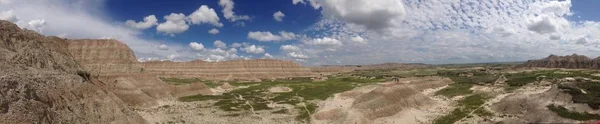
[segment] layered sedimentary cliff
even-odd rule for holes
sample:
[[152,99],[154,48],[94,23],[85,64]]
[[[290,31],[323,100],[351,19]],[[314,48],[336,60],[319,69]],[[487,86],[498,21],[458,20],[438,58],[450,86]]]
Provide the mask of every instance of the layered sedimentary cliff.
[[519,66],[524,67],[532,67],[551,68],[559,68],[580,69],[600,69],[600,57],[595,59],[591,59],[585,56],[581,55],[573,54],[574,55],[562,56],[551,55],[546,58],[538,60],[530,60]]
[[114,40],[100,40],[82,39],[80,40],[69,40],[68,45],[68,50],[79,63],[87,70],[91,73],[95,74],[99,74],[103,75],[117,73],[127,73],[138,72],[142,71],[142,66],[137,60],[132,50],[126,45],[121,42]]
[[63,39],[55,37],[46,37],[29,30],[22,30],[16,25],[9,22],[0,20],[0,123],[8,123],[12,124],[17,123],[146,123],[146,121],[130,109],[118,98],[113,94],[107,90],[104,84],[84,72],[67,50],[68,42]]
[[148,72],[156,74],[162,77],[197,78],[216,80],[236,80],[234,79],[243,80],[266,79],[274,78],[297,77],[304,77],[313,75],[309,68],[302,67],[298,64],[289,61],[265,59],[258,59],[256,60],[238,60],[219,62],[192,61],[190,62],[178,62],[162,61],[144,62],[143,65]]
[[139,107],[149,107],[157,105],[157,100],[172,98],[174,94],[177,94],[176,87],[163,82],[154,74],[143,72],[143,68],[142,64],[138,62],[132,50],[128,46],[121,42],[116,40],[105,40],[83,39],[77,40],[68,40],[68,49],[69,51],[80,65],[84,67],[86,71],[90,72],[93,77],[95,77],[104,82],[107,87],[123,101],[131,105]]
[[144,107],[148,107],[158,105],[157,100],[166,99],[188,95],[205,94],[211,94],[210,88],[203,84],[194,84],[178,86],[170,85],[160,80],[159,77],[196,78],[215,80],[237,79],[242,80],[250,80],[268,78],[280,78],[287,77],[308,76],[312,74],[308,68],[303,68],[293,62],[277,60],[240,60],[221,62],[205,62],[201,61],[183,62],[148,62],[142,63],[138,62],[133,52],[127,45],[115,40],[96,40],[87,39],[83,40],[69,40],[65,43],[71,55],[72,54],[76,61],[95,77],[102,81],[108,88],[112,92],[122,100],[133,106]]

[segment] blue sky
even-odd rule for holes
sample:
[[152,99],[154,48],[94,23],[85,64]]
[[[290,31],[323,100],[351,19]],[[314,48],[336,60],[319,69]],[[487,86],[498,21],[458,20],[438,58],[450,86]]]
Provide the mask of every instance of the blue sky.
[[[551,54],[566,55],[575,53],[595,57],[600,55],[600,1],[592,0],[514,0],[466,1],[432,0],[425,1],[409,0],[265,0],[258,1],[242,0],[54,0],[0,0],[0,19],[13,21],[23,28],[31,29],[46,35],[53,35],[68,38],[106,38],[120,40],[133,49],[140,61],[166,60],[177,61],[188,61],[198,59],[209,61],[222,61],[238,59],[250,59],[267,58],[289,60],[308,65],[353,64],[369,64],[389,62],[422,63],[432,64],[519,61],[542,58]],[[280,10],[284,15],[280,22],[275,19],[274,14]],[[224,42],[225,46],[214,46],[216,40]],[[208,32],[213,28],[219,31],[216,35]]]
[[[240,15],[248,15],[253,19],[246,21],[239,21],[233,22],[225,20],[220,21],[226,26],[217,29],[221,32],[215,36],[206,32],[215,27],[210,25],[195,25],[185,32],[174,36],[169,36],[155,31],[157,30],[145,30],[144,33],[145,38],[154,39],[159,39],[165,42],[172,42],[185,44],[193,41],[202,43],[209,48],[215,40],[220,40],[228,44],[236,42],[254,42],[246,37],[249,31],[266,31],[277,32],[282,31],[297,32],[301,32],[318,21],[321,15],[319,11],[311,8],[310,6],[299,7],[292,4],[291,1],[275,0],[264,0],[260,2],[250,1],[235,1],[235,6],[234,11]],[[123,22],[132,19],[138,19],[138,21],[142,18],[149,15],[157,15],[159,22],[166,21],[161,17],[174,12],[187,14],[192,12],[202,5],[207,5],[215,9],[217,13],[221,13],[219,5],[217,0],[205,0],[201,1],[195,0],[186,0],[168,1],[168,0],[148,2],[145,0],[109,0],[106,4],[108,12],[115,20]],[[266,52],[271,53],[278,52],[281,43],[262,43],[258,42],[257,45],[262,45],[266,46]],[[279,22],[273,19],[273,14],[279,10],[285,14],[285,21]],[[235,25],[242,22],[246,25],[242,26]],[[218,14],[223,19],[223,14]]]

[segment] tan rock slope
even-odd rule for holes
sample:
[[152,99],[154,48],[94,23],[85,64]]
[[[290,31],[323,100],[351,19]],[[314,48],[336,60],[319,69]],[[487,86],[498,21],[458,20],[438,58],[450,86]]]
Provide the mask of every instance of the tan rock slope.
[[144,62],[143,64],[146,70],[163,77],[193,78],[191,77],[215,80],[236,80],[234,79],[243,80],[270,79],[274,78],[297,77],[305,77],[313,75],[309,68],[300,67],[300,65],[290,61],[266,59],[257,59],[255,60],[236,60],[220,62],[207,62],[198,60],[189,62],[178,62],[162,61]]
[[107,90],[104,84],[85,73],[65,48],[67,48],[67,43],[64,39],[53,37],[46,37],[29,30],[22,30],[16,25],[6,21],[0,21],[0,61],[0,123],[8,123],[12,124],[21,123],[146,123],[146,121],[130,109],[118,98],[113,94]]
[[[201,93],[205,93],[204,91],[208,90],[207,87],[199,86],[191,86],[187,88],[178,88],[162,81],[155,74],[147,73],[144,70],[142,64],[138,62],[132,50],[126,45],[120,41],[110,40],[78,39],[80,40],[68,40],[68,50],[83,67],[95,77],[104,82],[108,88],[112,92],[122,100],[130,105],[141,107],[149,107],[158,105],[157,101],[163,99],[167,99],[182,95],[193,95]],[[181,87],[185,87],[189,85],[184,85]]]
[[451,79],[438,77],[423,77],[421,78],[407,78],[400,81],[400,83],[392,82],[385,83],[379,86],[369,86],[357,88],[353,90],[338,94],[321,103],[319,110],[313,115],[314,123],[323,124],[360,124],[383,123],[417,123],[418,119],[429,120],[428,116],[433,116],[423,113],[430,113],[421,111],[434,111],[447,104],[434,99],[431,92],[424,91],[442,87],[451,83]]
[[77,61],[79,63],[87,70],[91,73],[96,74],[100,74],[104,75],[116,73],[122,73],[141,72],[143,67],[137,60],[132,50],[127,46],[121,42],[114,40],[99,40],[82,39],[78,40],[69,40],[68,45],[68,49],[69,51]]

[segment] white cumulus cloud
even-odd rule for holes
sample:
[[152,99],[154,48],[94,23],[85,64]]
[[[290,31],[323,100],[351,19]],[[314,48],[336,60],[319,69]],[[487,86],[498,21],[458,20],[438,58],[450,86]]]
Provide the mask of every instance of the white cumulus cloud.
[[367,43],[365,39],[359,36],[356,36],[350,39],[354,42],[361,43]]
[[215,47],[219,48],[223,48],[223,49],[227,48],[227,44],[220,40],[216,40],[213,44]]
[[292,0],[292,3],[295,5],[299,3],[305,4],[304,0]]
[[46,21],[44,20],[39,19],[37,20],[32,20],[28,22],[29,26],[34,29],[34,30],[38,32],[42,32],[43,29],[46,25]]
[[207,32],[214,35],[215,35],[221,32],[217,29],[215,28],[212,29]]
[[138,29],[147,29],[152,27],[153,26],[158,25],[158,21],[155,15],[150,15],[146,17],[145,16],[144,21],[136,22],[133,20],[127,20],[125,23],[127,26]]
[[169,50],[169,48],[166,44],[162,44],[158,46],[157,45],[157,49],[162,50]]
[[292,45],[282,45],[280,48],[281,51],[288,52],[296,52],[301,50],[300,47]]
[[279,22],[283,21],[283,19],[285,16],[285,14],[280,11],[278,11],[274,13],[273,16],[274,19]]
[[232,43],[231,47],[236,48],[241,47],[243,45],[240,43]]
[[271,54],[267,53],[265,53],[263,57],[264,58],[274,58]]
[[279,35],[276,35],[270,32],[266,31],[257,31],[253,32],[249,32],[248,34],[248,38],[251,39],[263,42],[280,41],[286,41],[295,39],[297,36],[296,34],[289,32],[283,31],[279,32]]
[[233,11],[235,3],[231,0],[220,0],[219,3],[219,4],[223,9],[222,11],[224,15],[224,17],[232,22],[240,20],[250,20],[251,18],[249,16],[245,15],[236,15],[234,11]]
[[201,5],[198,9],[188,16],[189,20],[191,24],[203,24],[208,23],[206,24],[211,24],[217,27],[222,27],[223,25],[224,24],[220,23],[220,19],[213,8],[210,8],[206,5]]
[[343,45],[344,44],[340,41],[336,39],[327,37],[322,37],[324,38],[316,38],[307,42],[307,44],[320,46],[331,47],[339,47]]
[[0,12],[0,20],[6,20],[11,22],[16,23],[18,20],[17,16],[14,14],[13,10],[10,10],[6,11]]
[[251,46],[247,46],[241,49],[243,51],[250,54],[261,54],[265,52],[265,50],[263,46],[249,45]]
[[167,20],[167,21],[158,25],[156,29],[157,29],[158,32],[163,32],[163,33],[172,35],[185,32],[186,31],[189,29],[189,25],[185,22],[186,16],[182,13],[171,13],[170,15],[164,16],[164,19]]
[[200,43],[196,42],[192,42],[188,45],[194,50],[201,51],[205,49],[204,45]]
[[323,14],[327,16],[337,18],[347,22],[364,26],[370,29],[378,30],[391,27],[393,23],[393,19],[396,19],[406,14],[403,3],[399,0],[339,0],[325,0],[321,2],[323,9]]
[[300,59],[308,59],[309,57],[303,54],[295,52],[291,52],[287,54],[289,56],[293,58]]

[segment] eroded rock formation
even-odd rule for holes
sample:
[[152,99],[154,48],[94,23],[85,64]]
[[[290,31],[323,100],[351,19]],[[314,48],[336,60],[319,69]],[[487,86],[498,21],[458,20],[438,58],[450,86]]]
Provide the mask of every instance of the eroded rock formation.
[[559,68],[580,69],[600,69],[600,57],[595,59],[591,59],[585,56],[581,55],[573,54],[574,55],[562,56],[551,55],[546,58],[538,60],[530,60],[525,63],[520,66],[522,67],[531,67],[552,68]]
[[290,61],[266,59],[258,59],[254,60],[236,60],[220,62],[207,62],[198,60],[189,62],[179,62],[161,61],[143,62],[146,71],[156,74],[162,77],[164,77],[193,78],[191,77],[214,80],[247,80],[266,79],[292,77],[305,77],[313,75],[309,68],[305,68],[297,64]]
[[432,99],[431,92],[425,93],[424,91],[428,89],[438,88],[452,83],[451,79],[438,77],[424,77],[422,78],[406,78],[399,82],[390,82],[377,86],[376,85],[361,87],[335,95],[322,103],[318,111],[311,116],[315,119],[313,123],[341,124],[345,124],[349,123],[356,124],[385,123],[394,123],[393,121],[404,123],[417,123],[415,122],[401,122],[397,120],[404,120],[397,117],[408,118],[414,118],[408,115],[403,115],[402,113],[414,108],[434,109],[436,105],[443,105],[437,101]]
[[69,40],[68,45],[68,50],[79,63],[87,70],[91,73],[94,74],[106,75],[116,73],[126,73],[141,72],[143,67],[137,60],[132,50],[126,45],[121,42],[114,40],[101,40],[81,39],[79,40]]
[[63,39],[55,37],[46,37],[29,30],[22,30],[16,25],[6,21],[0,21],[0,61],[0,123],[111,123],[147,123],[144,119],[132,110],[112,93],[108,91],[102,82],[91,77],[79,65],[69,53],[67,49],[68,42]]
[[308,68],[304,68],[297,64],[289,61],[260,59],[261,60],[238,60],[222,62],[206,62],[202,61],[182,62],[146,62],[142,63],[138,62],[133,52],[127,45],[115,40],[98,40],[84,39],[82,40],[69,40],[66,43],[68,50],[74,57],[77,61],[82,66],[95,77],[104,82],[107,87],[122,100],[134,106],[141,107],[149,107],[158,105],[157,101],[160,100],[190,95],[203,94],[212,94],[207,85],[194,83],[187,85],[174,86],[161,81],[158,77],[197,78],[213,80],[254,80],[270,78],[296,77],[301,76],[309,76],[312,74]]

